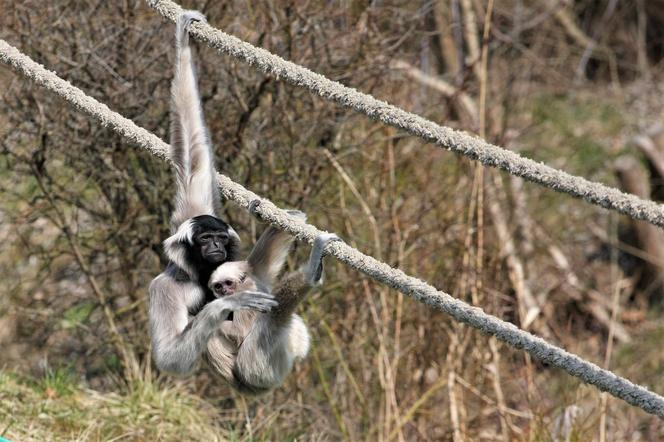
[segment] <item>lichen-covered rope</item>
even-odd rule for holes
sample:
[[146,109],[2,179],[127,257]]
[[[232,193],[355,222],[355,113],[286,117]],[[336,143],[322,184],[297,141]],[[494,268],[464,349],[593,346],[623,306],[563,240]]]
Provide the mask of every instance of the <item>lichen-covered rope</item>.
[[[664,228],[664,206],[623,192],[617,189],[576,176],[523,157],[511,151],[491,144],[477,137],[438,124],[329,79],[304,67],[285,60],[278,56],[223,32],[205,23],[194,23],[191,28],[191,33],[197,40],[202,41],[221,52],[243,61],[265,73],[294,85],[305,88],[314,94],[343,106],[364,114],[383,123],[400,129],[434,144],[478,161],[487,166],[494,167],[557,191],[565,193],[605,208],[615,210],[636,219],[643,220]],[[169,0],[146,0],[150,5],[162,15],[173,21],[182,10],[177,4]]]
[[[328,253],[349,266],[433,308],[447,313],[456,320],[463,322],[516,348],[527,352],[537,359],[563,370],[587,383],[592,385],[650,413],[664,419],[664,398],[646,389],[595,365],[515,326],[451,296],[416,278],[362,253],[343,242],[332,242],[327,249]],[[162,158],[167,158],[168,145],[151,133],[115,112],[34,61],[4,41],[0,39],[0,61],[10,65],[17,71],[59,96],[78,109],[137,144]],[[262,199],[255,211],[266,221],[287,231],[299,239],[311,243],[321,231],[315,227],[290,216],[266,199]],[[218,179],[223,196],[246,209],[250,202],[261,197],[219,173]]]

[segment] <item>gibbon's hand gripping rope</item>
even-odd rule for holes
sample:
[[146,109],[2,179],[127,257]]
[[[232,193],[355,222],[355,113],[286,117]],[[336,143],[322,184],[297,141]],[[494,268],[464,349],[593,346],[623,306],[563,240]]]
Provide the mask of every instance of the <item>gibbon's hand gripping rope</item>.
[[[588,383],[652,414],[664,419],[664,398],[646,389],[595,365],[515,326],[451,296],[418,279],[362,253],[343,242],[334,242],[327,246],[327,252],[349,266],[429,306],[448,314],[457,320],[471,326],[516,348],[524,350],[539,360],[559,368]],[[10,65],[18,72],[67,101],[76,108],[161,158],[168,159],[169,146],[156,136],[115,112],[31,59],[0,38],[0,61]],[[262,199],[255,211],[263,219],[294,235],[297,239],[311,244],[316,236],[322,232],[313,226],[291,217],[268,200]],[[251,201],[261,198],[223,175],[218,174],[218,180],[223,196],[246,209]]]
[[[443,126],[331,80],[306,68],[285,60],[280,57],[223,32],[205,23],[198,22],[191,25],[190,32],[195,38],[224,53],[251,65],[266,74],[308,90],[316,95],[366,115],[385,124],[392,126],[444,148],[478,161],[487,166],[492,166],[559,192],[565,193],[602,207],[618,211],[635,219],[643,220],[664,228],[664,206],[623,192],[617,189],[587,180],[523,157],[513,152],[488,143],[477,137]],[[148,4],[169,20],[175,21],[182,9],[171,0],[147,0]]]

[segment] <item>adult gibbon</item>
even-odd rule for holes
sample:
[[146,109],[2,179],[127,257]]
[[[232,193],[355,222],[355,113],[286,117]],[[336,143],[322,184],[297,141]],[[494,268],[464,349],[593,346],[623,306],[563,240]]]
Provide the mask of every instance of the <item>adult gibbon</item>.
[[196,82],[191,50],[188,39],[188,28],[191,21],[203,19],[199,13],[188,12],[178,18],[176,40],[177,51],[174,78],[172,82],[171,125],[171,156],[175,166],[176,192],[171,227],[172,235],[164,241],[165,252],[170,261],[166,269],[151,282],[149,290],[150,296],[149,317],[154,359],[159,369],[184,375],[192,371],[220,322],[225,320],[234,310],[249,309],[267,311],[276,304],[272,296],[264,293],[245,293],[217,300],[207,286],[210,275],[220,263],[238,258],[239,237],[233,228],[219,218],[219,194],[215,177],[214,159],[203,118]]
[[[171,261],[164,272],[154,279],[150,286],[150,326],[155,362],[160,369],[178,374],[189,374],[202,354],[209,365],[233,386],[243,392],[260,393],[279,385],[290,371],[294,361],[305,356],[309,348],[309,333],[301,318],[292,312],[311,286],[319,282],[321,276],[323,251],[328,242],[339,239],[334,235],[328,234],[317,237],[306,269],[277,280],[294,238],[271,225],[258,240],[247,261],[236,261],[240,236],[217,216],[219,200],[212,149],[208,139],[198,92],[188,32],[191,22],[205,20],[197,11],[185,11],[178,18],[176,28],[176,56],[175,73],[172,86],[171,121],[171,154],[175,164],[177,188],[174,213],[172,217],[172,235],[164,241],[165,252]],[[221,290],[219,284],[237,278],[237,285]],[[301,212],[290,212],[293,216],[305,217]]]

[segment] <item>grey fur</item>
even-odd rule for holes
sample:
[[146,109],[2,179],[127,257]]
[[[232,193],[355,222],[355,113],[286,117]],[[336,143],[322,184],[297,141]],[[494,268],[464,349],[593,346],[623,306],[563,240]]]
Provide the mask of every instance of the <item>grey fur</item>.
[[[248,292],[259,290],[271,292],[278,303],[270,312],[259,314],[252,312],[242,312],[234,314],[233,321],[222,323],[217,332],[208,342],[205,358],[210,366],[234,387],[243,392],[253,394],[263,393],[281,384],[292,369],[294,362],[305,357],[310,345],[309,333],[302,319],[293,312],[312,286],[319,282],[322,270],[323,251],[327,243],[339,238],[334,234],[323,234],[316,238],[308,262],[302,270],[278,279],[293,240],[291,235],[270,225],[259,239],[251,252],[247,261],[225,263],[219,266],[210,277],[209,285],[211,289],[218,285],[224,288],[223,282],[233,282],[233,290]],[[305,217],[302,212],[289,211],[291,215],[304,221]]]
[[177,187],[174,212],[171,221],[172,234],[182,222],[195,216],[204,214],[216,216],[219,211],[219,192],[215,177],[216,168],[200,102],[193,58],[193,50],[189,44],[188,30],[192,22],[205,22],[205,17],[196,11],[187,11],[181,15],[176,24],[176,59],[174,77],[171,85],[171,116],[170,121],[171,155],[174,165]]
[[[164,248],[172,264],[150,284],[149,318],[154,360],[161,370],[183,375],[191,372],[207,347],[207,343],[221,324],[229,318],[230,313],[243,310],[268,311],[277,304],[273,296],[265,293],[245,292],[213,301],[204,306],[206,295],[199,279],[199,271],[186,255],[186,249],[193,244],[194,217],[201,215],[217,216],[219,203],[219,191],[216,184],[213,152],[207,134],[198,93],[191,49],[188,44],[188,28],[193,21],[205,20],[203,16],[194,11],[184,13],[178,20],[176,31],[176,61],[171,93],[171,155],[174,165],[177,186],[173,213],[171,221],[171,235],[164,243]],[[229,246],[235,247],[239,239],[233,229],[229,227]]]
[[261,293],[242,293],[210,302],[193,318],[189,316],[188,309],[198,303],[203,296],[202,290],[198,284],[188,281],[178,281],[171,271],[167,270],[152,281],[150,288],[150,324],[154,359],[160,369],[174,374],[185,375],[191,373],[205,350],[208,342],[217,329],[219,324],[228,319],[230,313],[244,310],[267,311],[278,304],[272,295]]
[[[455,319],[492,336],[515,348],[523,350],[540,360],[565,371],[569,374],[651,414],[664,418],[664,397],[647,389],[547,342],[515,326],[451,296],[418,279],[362,253],[342,241],[328,246],[326,251],[348,266],[373,278],[433,308],[447,313]],[[90,116],[135,144],[148,150],[160,158],[168,160],[169,146],[153,134],[118,114],[45,68],[0,39],[0,61],[10,65],[18,72],[65,100],[77,109]],[[311,225],[305,224],[291,217],[283,210],[279,209],[267,200],[261,199],[265,203],[256,208],[257,213],[267,222],[294,235],[300,241],[311,242],[322,231]],[[217,179],[224,197],[247,209],[250,203],[260,197],[227,177],[217,174]],[[181,9],[171,3],[154,2],[165,16],[170,17]],[[659,225],[656,221],[660,215],[654,215],[651,222]],[[637,199],[635,207],[647,202]],[[650,206],[661,212],[659,206]]]
[[[268,227],[258,240],[247,259],[248,264],[252,270],[252,276],[256,283],[257,287],[261,290],[269,292],[272,290],[272,284],[276,279],[284,264],[291,245],[294,240],[292,236],[279,229]],[[306,216],[303,212],[291,210],[287,212],[292,216],[304,222],[306,221]],[[255,210],[258,206],[255,200],[251,205],[251,210]]]
[[[292,368],[294,360],[306,356],[310,340],[306,327],[300,318],[289,311],[285,321],[283,312],[276,318],[267,313],[278,303],[269,293],[286,259],[294,237],[281,230],[269,226],[260,238],[249,256],[246,265],[252,269],[251,284],[245,284],[242,291],[213,301],[192,317],[189,313],[198,309],[206,300],[198,271],[186,256],[186,247],[193,243],[193,217],[203,214],[217,216],[219,193],[215,180],[214,159],[203,116],[193,64],[192,50],[188,44],[188,29],[193,22],[205,20],[197,11],[186,11],[177,19],[175,73],[172,84],[171,113],[171,154],[174,164],[177,187],[174,212],[171,223],[172,234],[164,243],[166,253],[176,266],[171,266],[150,285],[150,322],[155,362],[163,370],[179,374],[190,374],[202,354],[212,368],[232,385],[244,392],[259,393],[281,384]],[[243,268],[228,262],[219,266],[244,272]],[[306,219],[302,212],[290,212],[294,216]],[[287,296],[285,290],[278,290],[283,299]],[[320,260],[323,252],[317,252],[315,256]],[[310,268],[320,268],[320,262],[316,266],[309,264]],[[313,276],[307,274],[307,280],[314,280]],[[295,290],[287,293],[299,293],[304,290]]]
[[304,277],[307,284],[312,286],[320,283],[323,271],[322,260],[325,248],[329,242],[336,241],[342,241],[337,235],[328,233],[323,234],[319,234],[314,240],[311,253],[307,265],[304,270]]

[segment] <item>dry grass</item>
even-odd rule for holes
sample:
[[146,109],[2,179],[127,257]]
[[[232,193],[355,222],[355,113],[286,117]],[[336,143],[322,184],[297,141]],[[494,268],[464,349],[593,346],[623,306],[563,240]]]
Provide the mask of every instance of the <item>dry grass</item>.
[[216,410],[212,405],[182,387],[165,384],[143,383],[124,389],[120,388],[121,393],[103,393],[78,387],[64,371],[51,373],[37,381],[6,372],[0,372],[0,435],[12,441],[110,441],[115,440],[138,441],[174,441],[178,440],[217,441],[228,440],[232,434],[220,426]]

